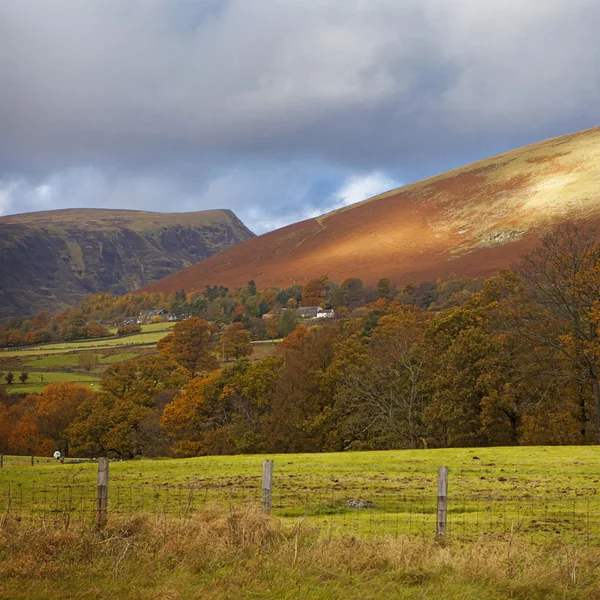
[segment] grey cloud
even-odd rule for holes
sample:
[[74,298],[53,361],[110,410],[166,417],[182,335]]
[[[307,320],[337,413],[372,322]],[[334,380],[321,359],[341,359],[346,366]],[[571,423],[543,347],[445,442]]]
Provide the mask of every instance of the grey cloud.
[[254,164],[229,170],[193,181],[139,173],[109,173],[92,167],[70,169],[33,182],[23,177],[0,180],[0,215],[62,208],[87,207],[120,208],[160,211],[194,211],[215,208],[232,208],[253,231],[260,233],[320,214],[383,192],[401,184],[381,173],[370,173],[360,176],[307,164],[292,164],[277,167],[265,164]]
[[600,4],[595,0],[345,0],[231,0],[227,2],[152,0],[32,0],[0,3],[0,134],[0,163],[6,171],[65,169],[77,164],[150,166],[220,159],[233,162],[257,155],[270,158],[318,156],[331,163],[366,168],[382,165],[410,165],[413,155],[426,151],[433,158],[450,146],[468,151],[499,133],[567,130],[574,118],[594,125],[600,100],[598,27],[600,23]]
[[521,144],[599,124],[600,88],[600,3],[596,0],[217,0],[0,0],[0,214],[72,206],[125,207],[152,210],[196,210],[218,207],[232,208],[257,232],[299,220],[402,181],[409,182]]

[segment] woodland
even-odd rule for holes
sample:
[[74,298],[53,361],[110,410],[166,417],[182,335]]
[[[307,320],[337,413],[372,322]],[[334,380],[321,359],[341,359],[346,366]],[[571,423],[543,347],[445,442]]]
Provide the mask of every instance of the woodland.
[[[600,441],[600,244],[595,230],[566,226],[543,238],[539,246],[496,277],[484,281],[462,278],[397,288],[385,278],[371,288],[355,277],[338,286],[323,277],[288,290],[257,290],[253,281],[240,290],[209,286],[202,296],[188,299],[183,291],[167,297],[95,295],[63,316],[37,315],[26,335],[40,330],[59,335],[62,325],[78,318],[79,327],[89,327],[92,319],[118,319],[160,302],[188,317],[157,343],[155,354],[110,365],[104,372],[98,392],[72,382],[51,383],[40,393],[21,397],[0,392],[0,452],[8,454],[47,454],[58,448],[65,456],[182,457],[215,454],[302,452],[477,446],[596,444]],[[293,308],[299,304],[335,307],[338,318],[317,325],[297,319]],[[269,357],[252,361],[252,340],[280,337],[284,337]],[[2,331],[20,331],[24,325],[13,320]],[[278,308],[285,309],[265,320],[259,317]],[[226,349],[229,363],[217,360]]]

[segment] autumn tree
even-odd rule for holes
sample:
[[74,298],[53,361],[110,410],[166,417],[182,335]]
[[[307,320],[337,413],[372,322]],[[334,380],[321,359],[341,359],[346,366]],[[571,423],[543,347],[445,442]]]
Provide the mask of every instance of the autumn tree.
[[68,430],[70,424],[74,421],[79,407],[83,402],[90,401],[96,394],[87,386],[64,382],[48,384],[41,394],[33,396],[35,404],[35,413],[40,433],[46,438],[52,440],[55,448],[65,456],[69,456],[71,440]]
[[43,311],[36,314],[33,320],[32,324],[32,328],[35,330],[43,329],[47,327],[50,323],[51,315],[47,311]]
[[179,389],[189,381],[191,374],[177,363],[162,356],[153,355],[112,365],[105,371],[100,383],[101,392],[96,396],[89,399],[80,406],[77,416],[69,428],[71,438],[78,451],[83,454],[112,453],[117,455],[130,457],[141,453],[145,441],[142,425],[157,405],[157,399],[162,391]]
[[223,347],[224,356],[228,359],[233,358],[238,359],[244,356],[248,356],[252,354],[253,350],[250,333],[245,329],[242,323],[234,323],[230,326],[229,326],[223,335],[221,340]]
[[12,453],[23,455],[36,455],[51,454],[53,447],[52,442],[44,437],[40,432],[35,414],[31,412],[25,412],[14,424],[11,430],[8,443]]
[[[596,310],[600,296],[600,246],[597,241],[598,234],[595,230],[571,225],[563,225],[542,239],[539,247],[524,255],[514,268],[523,286],[514,285],[514,291],[503,303],[508,307],[501,313],[502,325],[507,332],[522,336],[554,353],[557,359],[567,361],[573,378],[579,379],[592,398],[596,439],[600,443],[600,361],[595,350],[600,344]],[[586,421],[585,396],[582,392],[580,400],[580,416]]]
[[279,337],[280,321],[279,317],[273,315],[268,319],[266,319],[266,325],[265,323],[266,333],[267,337],[272,340]]
[[131,335],[141,333],[142,329],[141,325],[136,323],[131,323],[133,324],[122,325],[118,327],[117,331],[117,335],[120,336]]
[[160,354],[165,357],[171,358],[181,365],[191,373],[208,373],[218,367],[218,362],[213,353],[215,348],[214,328],[204,319],[197,317],[192,317],[174,325],[173,333],[161,339],[157,345]]
[[281,452],[308,452],[324,450],[339,450],[339,441],[335,432],[337,424],[333,411],[334,393],[332,382],[326,372],[334,357],[336,345],[339,341],[344,324],[329,323],[323,326],[307,328],[301,333],[296,332],[281,344],[280,354],[285,359],[272,394],[271,408],[267,416],[270,435],[266,450]]
[[321,276],[323,277],[316,278],[307,282],[302,291],[302,302],[304,306],[318,306],[322,304],[327,294],[327,286],[328,276]]
[[353,440],[366,442],[371,447],[381,448],[418,447],[425,431],[424,411],[427,397],[424,386],[425,354],[422,346],[423,332],[423,319],[419,312],[407,310],[397,314],[382,316],[371,333],[370,339],[363,341],[356,335],[345,343],[343,366],[338,365],[340,384],[336,393],[336,408],[346,426],[344,430],[347,443]]

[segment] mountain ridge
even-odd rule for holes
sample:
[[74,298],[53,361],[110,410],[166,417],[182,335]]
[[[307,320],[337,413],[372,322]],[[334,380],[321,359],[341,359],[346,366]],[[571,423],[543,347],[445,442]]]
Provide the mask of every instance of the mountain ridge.
[[0,317],[32,315],[41,310],[53,312],[72,306],[88,294],[100,292],[126,293],[255,236],[229,209],[183,213],[167,213],[114,209],[61,209],[0,217]]
[[146,290],[169,291],[175,289],[198,290],[209,284],[240,286],[253,278],[261,288],[271,285],[284,287],[326,274],[337,282],[353,275],[373,284],[379,277],[390,277],[399,284],[440,278],[453,274],[477,276],[493,275],[534,244],[540,235],[562,222],[600,222],[600,127],[546,140],[494,156],[379,195],[359,203],[267,233],[147,286]]

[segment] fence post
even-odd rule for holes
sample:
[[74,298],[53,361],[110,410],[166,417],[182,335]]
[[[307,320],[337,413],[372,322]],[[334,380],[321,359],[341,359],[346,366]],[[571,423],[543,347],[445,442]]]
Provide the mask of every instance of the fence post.
[[0,468],[3,468],[3,454],[0,454]]
[[436,537],[440,540],[446,539],[445,538],[447,527],[447,512],[448,490],[448,467],[440,466],[438,469],[438,482],[437,505],[436,532]]
[[262,487],[261,504],[263,509],[269,514],[270,514],[272,507],[273,472],[274,465],[273,460],[264,460],[263,464],[262,483]]
[[109,462],[107,457],[100,457],[98,460],[98,480],[97,491],[96,514],[96,520],[98,528],[103,528],[107,521],[108,501]]
[[31,459],[31,466],[34,466],[34,457],[32,454]]

